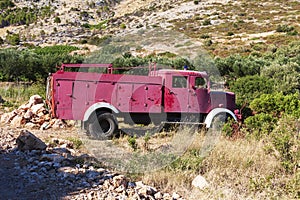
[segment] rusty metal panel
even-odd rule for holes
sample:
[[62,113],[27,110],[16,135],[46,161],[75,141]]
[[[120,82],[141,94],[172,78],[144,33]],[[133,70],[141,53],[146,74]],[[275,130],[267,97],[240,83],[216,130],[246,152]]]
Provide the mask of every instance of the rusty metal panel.
[[147,112],[148,109],[147,108],[146,100],[147,96],[147,92],[146,88],[147,88],[145,84],[133,84],[133,89],[132,94],[130,100],[130,112]]
[[113,94],[116,100],[117,109],[118,109],[122,112],[130,112],[131,108],[131,99],[133,88],[133,84],[122,83],[118,83],[117,86],[117,91]]
[[71,119],[73,118],[72,113],[72,95],[73,85],[73,81],[63,80],[59,80],[54,83],[56,88],[56,93],[54,97],[55,97],[56,101],[56,106],[55,104],[56,110],[56,116],[61,119]]
[[162,111],[162,85],[149,85],[151,84],[147,85],[145,89],[146,89],[146,100],[145,102],[147,106],[146,109],[147,107],[146,111],[150,113],[161,113]]
[[74,81],[74,86],[72,98],[72,109],[73,119],[77,120],[82,119],[85,111],[88,108],[89,104],[88,100],[87,99],[87,95],[89,92],[87,87],[88,83],[87,81]]

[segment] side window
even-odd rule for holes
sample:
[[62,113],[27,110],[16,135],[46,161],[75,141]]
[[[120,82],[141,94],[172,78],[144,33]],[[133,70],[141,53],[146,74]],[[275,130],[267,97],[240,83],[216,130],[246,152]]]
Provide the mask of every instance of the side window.
[[175,88],[187,88],[187,77],[185,76],[173,76],[172,79],[172,87]]
[[195,82],[195,87],[198,88],[206,88],[207,87],[206,82],[206,80],[204,78],[200,77],[196,77]]

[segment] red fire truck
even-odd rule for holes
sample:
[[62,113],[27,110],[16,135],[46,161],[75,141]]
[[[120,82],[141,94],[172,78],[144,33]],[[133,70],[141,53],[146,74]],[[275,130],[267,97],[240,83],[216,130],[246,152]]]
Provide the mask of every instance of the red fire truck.
[[[99,138],[110,138],[117,132],[120,119],[126,123],[148,124],[152,122],[155,124],[166,122],[193,123],[203,123],[207,128],[211,127],[214,118],[220,114],[224,114],[237,120],[235,106],[235,94],[231,92],[215,91],[211,91],[211,84],[207,73],[189,70],[161,69],[156,69],[155,65],[150,65],[146,75],[115,74],[118,69],[114,69],[111,64],[62,64],[57,72],[50,75],[48,79],[47,98],[51,108],[52,115],[56,118],[70,120],[82,120],[85,129]],[[80,68],[80,70],[75,72],[74,68]]]

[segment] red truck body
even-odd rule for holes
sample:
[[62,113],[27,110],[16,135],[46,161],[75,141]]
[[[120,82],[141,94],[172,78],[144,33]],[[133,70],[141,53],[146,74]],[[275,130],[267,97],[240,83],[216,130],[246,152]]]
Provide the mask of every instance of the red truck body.
[[[154,119],[161,121],[180,121],[183,115],[188,116],[197,116],[196,121],[205,123],[209,128],[213,117],[222,112],[230,115],[236,120],[234,112],[235,106],[235,96],[232,92],[211,91],[209,77],[205,72],[182,70],[165,69],[159,70],[150,70],[148,75],[139,75],[115,74],[111,64],[63,64],[59,70],[51,75],[49,80],[48,97],[52,110],[52,114],[56,117],[61,119],[90,121],[91,113],[110,113],[118,117],[124,117],[124,121],[132,121],[136,123],[147,123]],[[83,72],[74,72],[66,71],[65,68],[74,68],[74,67],[82,69],[95,68],[101,68],[103,72],[99,73]]]

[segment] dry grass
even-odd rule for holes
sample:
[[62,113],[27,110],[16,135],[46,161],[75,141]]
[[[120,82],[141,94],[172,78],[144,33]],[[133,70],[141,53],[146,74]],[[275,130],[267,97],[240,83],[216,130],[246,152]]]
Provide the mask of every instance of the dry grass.
[[[264,140],[258,141],[251,139],[240,139],[233,141],[221,137],[216,144],[214,148],[207,157],[203,158],[200,152],[203,147],[203,141],[205,141],[205,135],[199,134],[197,138],[183,157],[173,163],[172,167],[157,171],[152,173],[148,173],[143,176],[143,181],[169,192],[175,191],[182,195],[187,199],[291,199],[286,189],[288,185],[293,178],[293,175],[289,175],[283,172],[280,162],[271,155],[267,154],[265,150],[265,144]],[[199,174],[204,176],[210,185],[207,189],[203,190],[191,187],[191,181]]]

